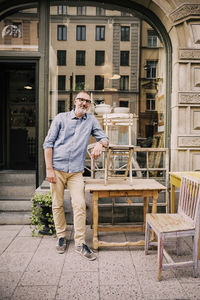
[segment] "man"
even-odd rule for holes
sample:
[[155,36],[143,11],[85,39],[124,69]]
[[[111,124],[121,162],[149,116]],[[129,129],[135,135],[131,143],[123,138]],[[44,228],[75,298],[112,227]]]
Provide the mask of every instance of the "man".
[[50,182],[52,198],[52,207],[55,226],[58,239],[56,247],[58,253],[64,253],[66,246],[66,222],[64,210],[64,188],[66,183],[70,192],[72,203],[74,219],[74,230],[75,250],[87,259],[92,260],[96,259],[96,256],[90,248],[85,244],[86,216],[86,211],[84,185],[82,174],[84,170],[84,163],[90,136],[91,134],[96,138],[97,142],[94,147],[91,154],[93,158],[97,158],[101,155],[103,146],[108,146],[108,137],[106,136],[99,123],[93,115],[87,114],[91,104],[91,100],[89,94],[82,90],[76,97],[74,101],[75,109],[69,112],[61,113],[56,116],[53,121],[43,144],[46,167],[46,179]]

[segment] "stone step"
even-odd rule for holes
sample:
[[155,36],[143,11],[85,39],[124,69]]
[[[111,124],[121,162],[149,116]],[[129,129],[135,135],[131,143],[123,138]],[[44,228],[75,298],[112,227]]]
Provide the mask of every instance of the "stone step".
[[22,171],[6,170],[4,171],[0,171],[0,182],[9,183],[17,183],[26,184],[35,185],[36,181],[36,172],[34,171]]
[[0,225],[23,225],[32,223],[30,221],[30,219],[31,213],[23,212],[0,212]]
[[0,182],[0,196],[5,196],[10,197],[12,198],[13,196],[17,197],[15,196],[21,197],[21,195],[25,196],[25,197],[29,196],[31,197],[35,192],[35,185],[15,184],[17,183],[14,184],[10,182],[4,183]]
[[2,200],[1,198],[0,203],[0,211],[9,212],[13,211],[14,212],[21,211],[26,212],[24,211],[30,212],[31,210],[31,206],[32,204],[30,200]]

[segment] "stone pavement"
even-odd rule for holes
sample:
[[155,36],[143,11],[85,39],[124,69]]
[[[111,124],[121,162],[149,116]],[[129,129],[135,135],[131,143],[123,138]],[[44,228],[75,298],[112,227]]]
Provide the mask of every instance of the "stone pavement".
[[[142,248],[105,248],[101,249],[97,252],[98,260],[90,262],[83,258],[78,254],[74,252],[73,231],[72,225],[68,227],[68,246],[65,254],[57,254],[55,249],[56,239],[48,236],[40,237],[32,237],[30,229],[28,225],[0,225],[0,299],[19,299],[30,300],[34,299],[41,300],[51,299],[62,300],[72,299],[89,300],[119,300],[143,300],[141,299],[150,300],[157,299],[161,300],[172,299],[176,300],[185,299],[200,299],[200,278],[193,278],[192,268],[166,271],[163,272],[163,280],[157,283],[156,276],[156,251],[150,251],[149,255],[145,256]],[[137,233],[102,233],[104,240],[119,241],[134,240],[142,237]],[[190,240],[185,240],[183,244],[183,257],[187,257],[191,251],[190,246]],[[88,225],[87,230],[87,242],[90,247],[92,243],[92,231]],[[172,241],[169,246],[170,251],[175,251],[175,245]]]

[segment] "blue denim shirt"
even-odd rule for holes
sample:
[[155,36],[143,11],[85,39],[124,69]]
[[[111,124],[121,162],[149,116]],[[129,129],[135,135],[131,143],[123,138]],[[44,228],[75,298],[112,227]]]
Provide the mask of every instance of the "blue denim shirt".
[[84,169],[84,164],[88,146],[89,140],[91,134],[99,141],[104,138],[108,139],[97,120],[93,115],[87,114],[80,118],[77,118],[73,110],[72,111],[58,114],[54,119],[51,125],[43,145],[43,149],[49,148],[53,148],[53,152],[52,163],[54,169],[63,171],[69,173],[78,172],[82,172]]

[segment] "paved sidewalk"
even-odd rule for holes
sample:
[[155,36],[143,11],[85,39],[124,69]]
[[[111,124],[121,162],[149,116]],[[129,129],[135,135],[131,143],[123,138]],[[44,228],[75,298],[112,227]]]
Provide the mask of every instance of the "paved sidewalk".
[[[87,261],[74,251],[73,232],[72,225],[68,229],[68,246],[65,254],[57,254],[55,249],[56,239],[48,236],[40,237],[32,237],[29,226],[9,225],[0,225],[0,300],[7,299],[19,299],[30,300],[35,299],[39,300],[48,299],[64,300],[68,299],[93,300],[119,300],[140,300],[144,299],[149,300],[157,299],[161,300],[172,299],[176,300],[185,299],[200,299],[200,278],[193,278],[192,268],[163,272],[163,279],[160,283],[156,281],[156,251],[151,251],[149,255],[145,257],[143,248],[109,248],[100,249],[97,253],[98,259],[95,261]],[[113,241],[121,240],[121,241],[138,239],[138,233],[106,233],[104,238]],[[183,254],[186,258],[191,250],[189,246],[190,241],[186,240],[183,246],[184,251]],[[88,225],[87,230],[87,242],[90,247],[92,243],[92,231]],[[170,244],[171,251],[174,251],[176,245]]]

